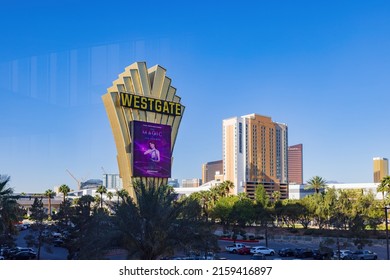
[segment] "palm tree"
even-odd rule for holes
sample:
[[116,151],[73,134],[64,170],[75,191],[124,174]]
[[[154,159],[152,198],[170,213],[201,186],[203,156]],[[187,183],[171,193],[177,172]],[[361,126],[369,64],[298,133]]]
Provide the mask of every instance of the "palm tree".
[[69,186],[65,185],[67,184],[62,184],[59,188],[59,192],[63,194],[63,201],[65,205],[65,203],[67,194],[71,191],[70,190]]
[[103,194],[106,193],[107,193],[107,188],[105,186],[101,185],[97,188],[96,192],[100,194],[100,202],[101,206],[100,208],[104,207],[103,206]]
[[89,217],[91,213],[91,205],[95,200],[93,196],[89,195],[84,195],[80,197],[77,204],[83,217]]
[[8,188],[6,187],[10,179],[10,177],[6,176],[0,176],[0,197],[2,197],[9,196],[13,194],[13,190],[12,188]]
[[208,220],[209,215],[209,211],[211,207],[213,202],[212,199],[212,193],[209,191],[200,191],[199,193],[198,191],[199,197],[199,202],[203,210],[203,215],[204,215],[206,220]]
[[228,180],[227,180],[225,181],[224,181],[217,187],[219,191],[220,197],[224,197],[228,196],[231,190],[234,189],[234,183]]
[[381,182],[378,186],[377,188],[377,192],[381,192],[382,194],[383,200],[383,204],[385,200],[385,192],[388,193],[390,192],[390,176],[386,176],[382,178]]
[[17,196],[13,196],[13,188],[7,187],[8,182],[9,184],[10,177],[6,176],[0,176],[0,218],[1,216],[0,223],[0,233],[6,233],[6,234],[15,232],[14,224],[20,219],[20,214],[19,207],[17,201]]
[[307,184],[305,188],[306,189],[314,189],[317,194],[321,191],[320,190],[325,188],[327,184],[326,180],[319,176],[313,176],[309,181],[308,179]]
[[186,203],[177,200],[177,196],[172,187],[165,185],[157,186],[152,181],[147,184],[137,181],[133,185],[136,198],[134,200],[130,197],[126,198],[118,208],[114,221],[115,228],[119,235],[115,239],[121,241],[121,245],[129,252],[128,258],[137,259],[156,259],[165,254],[173,253],[177,249],[183,249],[190,245],[195,250],[207,251],[215,248],[216,240],[212,233],[210,228],[206,222],[197,218],[186,215],[187,208]]
[[107,197],[111,202],[111,200],[113,197],[113,193],[111,192],[107,192]]
[[48,197],[48,203],[49,211],[48,216],[50,220],[51,217],[51,199],[53,196],[54,195],[54,191],[53,191],[50,189],[49,189],[45,191],[45,196]]
[[94,198],[94,209],[98,208],[98,205],[102,204],[101,203],[101,199],[99,195],[98,194],[94,194],[96,195],[92,198]]
[[85,207],[89,209],[91,209],[91,205],[94,201],[94,197],[90,195],[84,195],[80,197],[78,203],[80,206]]
[[124,189],[119,189],[121,190],[117,190],[116,193],[118,200],[118,206],[119,204],[119,199],[120,197],[123,202],[125,198],[129,197],[129,195],[128,191]]

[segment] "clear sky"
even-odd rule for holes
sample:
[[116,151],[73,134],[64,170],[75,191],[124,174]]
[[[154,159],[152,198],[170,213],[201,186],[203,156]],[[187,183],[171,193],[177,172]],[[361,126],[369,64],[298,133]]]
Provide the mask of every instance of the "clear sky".
[[287,1],[94,1],[5,1],[0,10],[0,115],[0,173],[11,176],[11,186],[18,192],[41,192],[64,183],[76,190],[76,181],[67,173],[66,168],[79,180],[102,177],[103,170],[110,173],[117,173],[116,150],[111,130],[101,97],[125,67],[136,61],[145,61],[149,67],[159,64],[165,68],[186,108],[174,151],[172,178],[201,178],[201,165],[206,162],[222,159],[222,119],[254,113],[272,117],[273,121],[285,123],[289,126],[289,145],[304,143],[304,181],[317,174],[328,180],[348,183],[373,182],[372,157],[390,157],[389,101],[390,97],[390,1]]

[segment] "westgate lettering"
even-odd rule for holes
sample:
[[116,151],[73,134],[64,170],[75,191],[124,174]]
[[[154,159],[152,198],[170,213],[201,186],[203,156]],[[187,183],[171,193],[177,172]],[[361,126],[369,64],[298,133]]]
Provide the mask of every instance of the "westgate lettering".
[[158,113],[176,116],[182,116],[182,108],[180,103],[152,98],[128,93],[120,92],[120,105],[124,107],[148,111]]

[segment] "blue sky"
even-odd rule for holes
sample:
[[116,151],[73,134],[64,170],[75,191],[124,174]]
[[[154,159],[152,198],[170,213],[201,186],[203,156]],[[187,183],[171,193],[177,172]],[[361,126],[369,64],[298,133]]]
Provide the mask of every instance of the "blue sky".
[[222,119],[254,113],[271,116],[274,121],[285,123],[289,126],[289,145],[304,143],[304,181],[317,174],[328,180],[343,182],[372,182],[372,157],[390,157],[390,132],[388,128],[388,106],[390,99],[390,4],[386,1],[241,1],[237,2],[215,1],[197,1],[189,3],[185,1],[96,1],[92,4],[84,1],[37,1],[3,3],[0,12],[0,99],[1,103],[0,173],[11,176],[11,186],[18,192],[40,192],[64,183],[75,189],[77,184],[65,170],[69,169],[78,179],[101,178],[102,168],[111,173],[118,172],[115,145],[101,97],[125,67],[136,61],[145,61],[149,67],[159,64],[165,68],[186,108],[175,148],[172,174],[174,178],[201,178],[201,163],[222,159]]

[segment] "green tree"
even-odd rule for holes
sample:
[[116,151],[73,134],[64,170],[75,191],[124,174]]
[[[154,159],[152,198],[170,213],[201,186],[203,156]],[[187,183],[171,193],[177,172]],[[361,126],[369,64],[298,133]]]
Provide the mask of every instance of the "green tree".
[[389,194],[390,192],[390,176],[387,176],[383,177],[380,183],[377,188],[377,192],[382,192],[383,204],[385,204],[385,193]]
[[300,199],[301,204],[306,208],[306,211],[304,215],[308,216],[305,218],[308,220],[307,224],[307,228],[311,222],[315,220],[315,212],[316,204],[314,197],[311,195],[308,196],[303,197],[305,198]]
[[22,213],[17,202],[18,196],[15,196],[13,188],[7,186],[10,180],[10,176],[0,176],[0,233],[4,233],[6,237],[10,234],[15,234],[17,231],[15,227],[15,224],[22,219]]
[[[86,244],[90,244],[88,238],[88,232],[94,223],[91,222],[94,212],[92,206],[95,200],[93,196],[89,195],[83,195],[78,199],[73,201],[75,202],[70,220],[73,226],[67,226],[67,230],[69,233],[69,238],[66,238],[65,245],[68,250],[68,259],[98,259],[99,257],[103,257],[103,253],[95,254],[97,252],[95,249],[98,245],[89,252]],[[94,234],[94,231],[91,232]],[[96,243],[100,244],[99,242]]]
[[255,212],[254,205],[253,201],[249,198],[247,196],[243,195],[244,196],[239,196],[239,199],[234,203],[233,208],[231,214],[233,220],[235,224],[237,224],[240,228],[242,230],[248,225],[253,223],[255,220]]
[[127,190],[125,189],[121,189],[116,191],[117,200],[118,206],[119,204],[119,200],[120,198],[122,202],[123,201],[130,196],[129,195],[129,194]]
[[97,188],[96,192],[100,194],[100,208],[103,208],[103,194],[107,193],[107,188],[105,186],[101,185]]
[[65,204],[67,194],[71,191],[70,190],[69,186],[65,185],[67,184],[62,184],[59,188],[59,192],[63,194],[63,201]]
[[304,206],[301,205],[298,201],[292,200],[284,200],[282,204],[281,212],[280,212],[279,216],[287,226],[288,227],[296,228],[295,227],[295,225],[299,220],[304,210]]
[[228,180],[224,181],[222,183],[215,187],[216,188],[219,195],[219,197],[225,197],[229,195],[232,189],[233,191],[234,187],[234,183]]
[[272,192],[272,198],[274,206],[280,201],[281,196],[281,192],[279,191],[276,191]]
[[260,205],[263,207],[267,207],[269,203],[269,196],[266,191],[263,185],[261,184],[260,184],[256,187],[255,192],[255,200],[256,204]]
[[305,189],[314,189],[317,194],[323,189],[325,188],[327,184],[326,180],[319,176],[315,176],[313,177],[307,181],[307,185],[306,185]]
[[180,202],[184,203],[187,210],[184,214],[183,214],[185,218],[189,218],[202,219],[203,215],[202,211],[203,213],[202,207],[197,197],[196,197],[192,195],[189,196],[185,196],[180,199]]
[[114,220],[114,224],[117,231],[118,235],[115,239],[121,241],[121,245],[129,252],[129,258],[142,259],[156,259],[168,253],[173,253],[175,249],[183,249],[189,246],[200,248],[208,248],[216,246],[216,239],[210,231],[210,228],[207,223],[194,217],[190,218],[185,214],[187,210],[185,203],[176,200],[177,196],[172,187],[164,185],[159,186],[150,181],[146,185],[139,181],[133,183],[137,204],[130,198],[126,198],[123,203],[119,206]]
[[92,196],[86,196],[76,207],[76,212],[72,220],[74,227],[70,229],[71,235],[71,240],[68,245],[69,254],[68,258],[72,259],[87,260],[98,260],[105,259],[108,252],[111,249],[119,246],[118,240],[114,237],[115,231],[113,228],[113,221],[106,211],[101,211],[101,208],[94,210],[91,207],[91,200]]
[[216,203],[216,204],[211,213],[212,218],[220,221],[226,231],[229,228],[232,223],[232,215],[233,207],[235,203],[239,198],[236,196],[226,196],[228,197],[223,197],[219,199]]
[[37,258],[39,261],[41,253],[41,248],[43,244],[43,232],[45,228],[44,221],[44,220],[48,218],[47,214],[45,212],[44,206],[41,198],[36,197],[32,205],[30,210],[31,212],[30,219],[34,221],[34,222],[31,227],[31,234],[30,234],[25,237],[27,244],[31,247],[35,246],[38,248],[37,253]]
[[384,220],[385,222],[385,216],[383,208],[381,202],[374,200],[372,204],[369,208],[367,212],[367,222],[370,227],[371,228],[375,231],[376,231],[379,225],[383,223]]
[[196,193],[195,197],[196,196],[202,208],[202,216],[204,216],[207,221],[208,219],[210,214],[210,210],[213,206],[213,199],[211,191],[201,191]]
[[48,199],[48,208],[49,206],[48,213],[48,217],[50,220],[52,212],[51,207],[51,199],[54,197],[52,196],[56,193],[53,190],[49,189],[45,191],[45,195]]
[[318,226],[319,230],[320,229],[324,228],[327,222],[327,212],[325,211],[324,202],[324,198],[323,194],[319,193],[315,193],[313,194],[308,196],[304,198],[304,204],[307,210],[308,210],[308,214],[312,216],[312,220],[314,224]]

